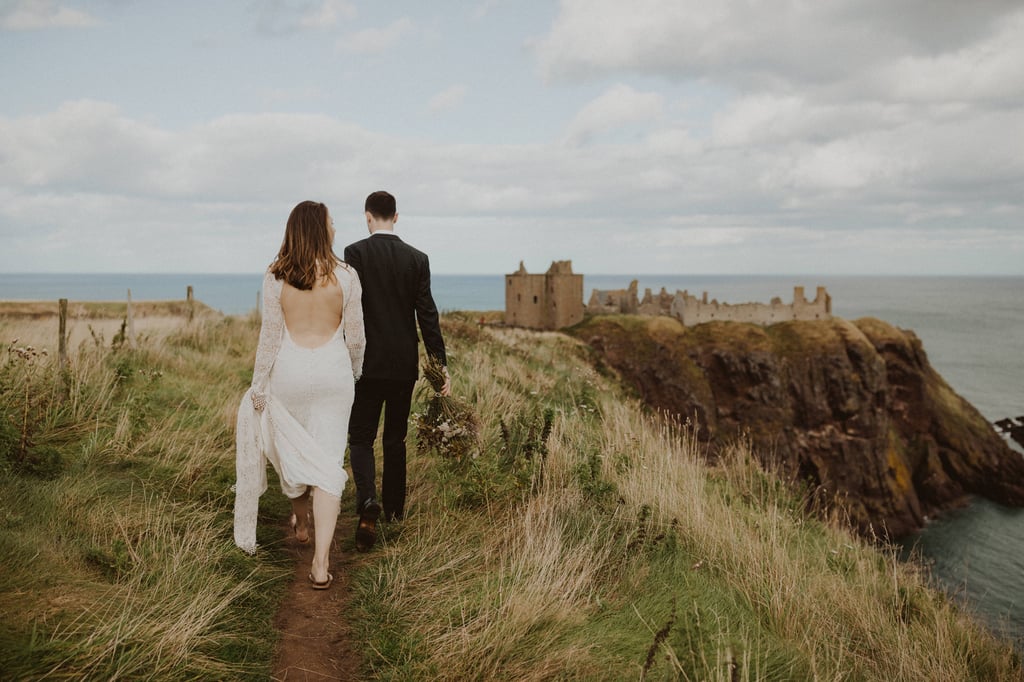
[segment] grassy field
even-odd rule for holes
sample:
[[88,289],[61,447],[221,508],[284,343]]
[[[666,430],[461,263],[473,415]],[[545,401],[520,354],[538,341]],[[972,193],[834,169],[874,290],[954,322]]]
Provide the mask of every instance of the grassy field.
[[[380,549],[354,579],[351,620],[367,654],[367,679],[631,680],[1021,680],[1019,655],[938,593],[890,551],[866,545],[833,521],[809,516],[801,496],[759,468],[743,442],[711,469],[687,428],[645,412],[612,378],[593,371],[585,347],[563,335],[477,326],[473,316],[449,314],[443,319],[456,391],[479,416],[478,442],[459,460],[432,451],[411,456],[407,521],[384,528]],[[260,553],[248,558],[231,544],[234,415],[250,376],[258,324],[251,318],[209,318],[149,335],[134,351],[98,333],[75,346],[70,370],[61,375],[49,356],[32,358],[25,345],[41,348],[57,334],[41,321],[0,321],[0,343],[19,338],[0,370],[0,605],[0,669],[11,679],[266,679],[277,636],[270,625],[289,571],[278,524],[288,508],[274,482],[261,504]],[[424,412],[424,394],[413,409]]]
[[[250,319],[211,319],[189,326],[180,318],[141,338],[137,350],[99,330],[72,348],[70,368],[62,374],[55,365],[56,320],[5,319],[0,326],[4,357],[0,358],[0,585],[0,670],[4,679],[250,679],[267,675],[277,637],[269,624],[290,571],[275,525],[287,506],[280,494],[266,496],[261,555],[253,559],[236,550],[231,538],[234,468],[234,414],[243,389],[249,380],[257,323]],[[31,357],[29,348],[50,350],[46,356]]]

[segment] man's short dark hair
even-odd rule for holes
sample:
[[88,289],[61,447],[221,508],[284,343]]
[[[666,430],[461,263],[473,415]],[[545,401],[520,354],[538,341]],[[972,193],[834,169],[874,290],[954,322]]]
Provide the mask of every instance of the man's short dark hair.
[[364,210],[379,219],[389,219],[395,216],[397,211],[395,197],[386,191],[377,191],[370,194],[366,199]]

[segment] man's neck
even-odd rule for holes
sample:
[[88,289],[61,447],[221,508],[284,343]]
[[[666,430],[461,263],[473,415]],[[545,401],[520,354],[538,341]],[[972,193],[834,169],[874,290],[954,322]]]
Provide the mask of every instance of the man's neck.
[[367,222],[367,226],[371,235],[380,232],[385,234],[392,233],[398,218],[397,212],[393,216],[387,217],[376,216],[367,209],[365,216]]

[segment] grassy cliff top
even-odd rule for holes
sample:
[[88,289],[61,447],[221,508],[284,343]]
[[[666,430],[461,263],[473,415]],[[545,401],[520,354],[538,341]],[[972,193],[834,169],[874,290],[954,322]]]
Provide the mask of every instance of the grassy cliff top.
[[[714,469],[706,467],[687,427],[653,418],[612,379],[594,370],[582,343],[559,333],[480,327],[475,318],[451,313],[442,317],[455,391],[479,418],[479,441],[462,459],[417,448],[411,432],[407,521],[384,527],[380,548],[353,578],[352,608],[343,614],[367,659],[361,678],[389,680],[802,679],[1020,679],[1020,660],[1007,642],[1000,642],[893,556],[803,512],[805,501],[759,467],[747,446],[736,444]],[[273,479],[261,503],[260,554],[248,558],[231,545],[229,486],[234,478],[233,418],[238,401],[250,379],[258,328],[251,319],[228,318],[184,326],[163,340],[132,350],[83,347],[74,358],[70,388],[62,388],[52,366],[6,365],[0,407],[7,439],[0,471],[0,544],[6,567],[0,574],[0,667],[13,676],[247,679],[266,676],[276,636],[271,624],[288,561],[280,540],[279,519],[287,507]],[[15,445],[26,413],[33,448],[22,454]],[[430,394],[420,394],[413,410],[422,414]]]
[[838,349],[845,345],[851,337],[865,338],[866,333],[875,338],[886,338],[895,342],[906,343],[907,332],[881,320],[873,318],[863,318],[853,321],[838,318],[822,321],[786,321],[767,326],[748,323],[712,321],[688,328],[671,316],[611,315],[591,315],[570,330],[576,338],[585,339],[592,335],[622,332],[630,333],[641,332],[646,336],[661,341],[668,341],[685,348],[714,345],[740,352],[771,352],[784,356]]

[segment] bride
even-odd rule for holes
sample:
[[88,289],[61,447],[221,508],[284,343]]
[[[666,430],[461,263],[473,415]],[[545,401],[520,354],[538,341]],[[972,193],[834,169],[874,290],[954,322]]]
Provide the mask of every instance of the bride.
[[258,498],[266,488],[265,456],[277,471],[284,494],[292,500],[291,526],[299,543],[310,541],[310,509],[312,505],[314,552],[309,578],[314,589],[328,589],[334,578],[328,571],[329,553],[339,509],[339,499],[348,477],[343,462],[355,381],[361,375],[365,345],[360,282],[355,270],[340,260],[332,250],[335,231],[328,209],[323,203],[304,201],[291,211],[280,250],[263,279],[263,315],[251,388],[247,391],[239,410],[237,437],[235,524],[235,541],[242,549],[254,554]]

